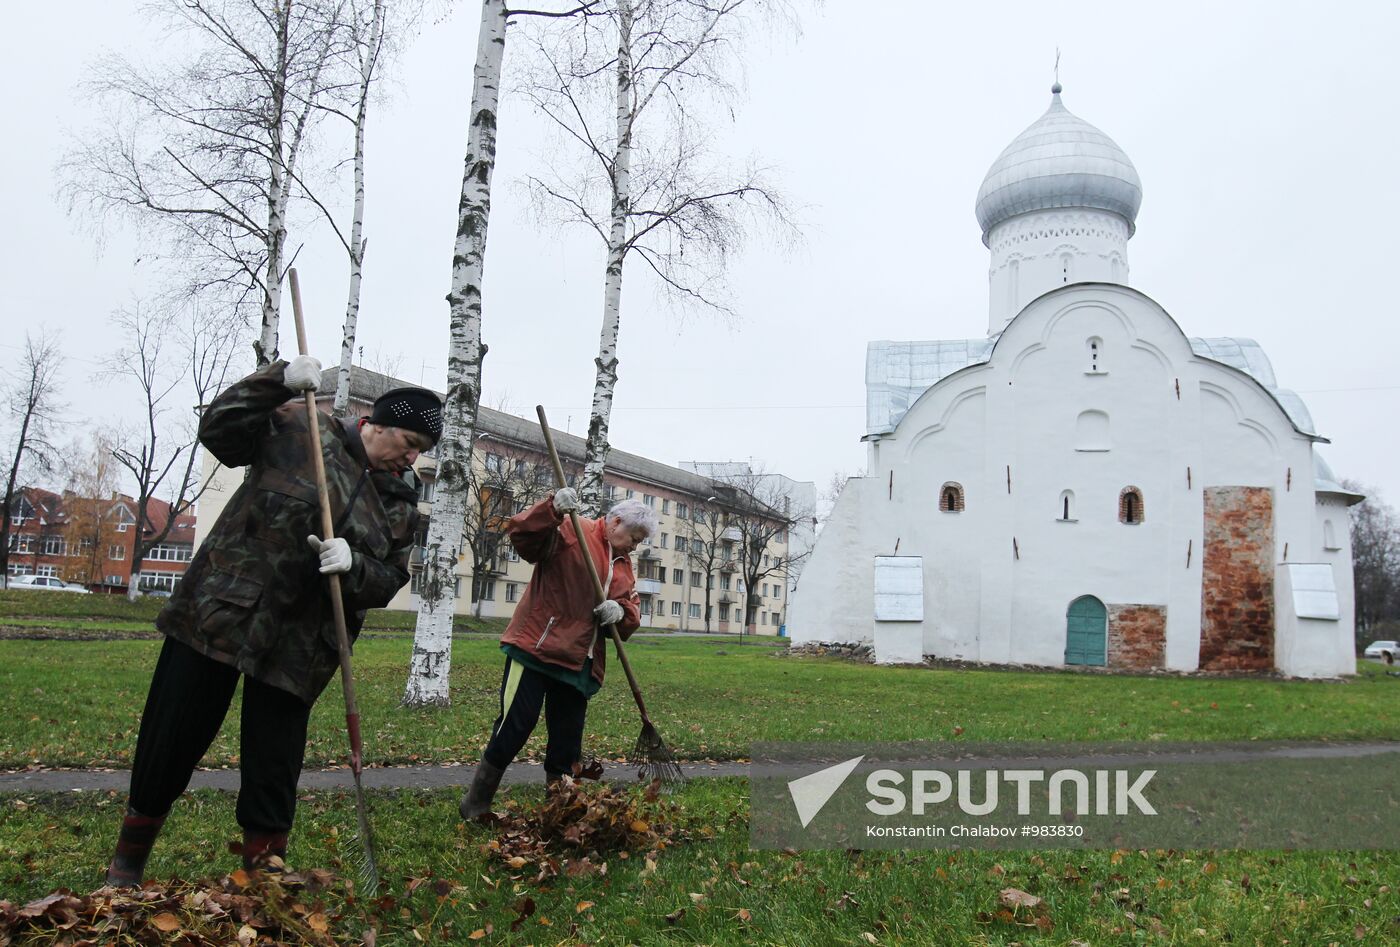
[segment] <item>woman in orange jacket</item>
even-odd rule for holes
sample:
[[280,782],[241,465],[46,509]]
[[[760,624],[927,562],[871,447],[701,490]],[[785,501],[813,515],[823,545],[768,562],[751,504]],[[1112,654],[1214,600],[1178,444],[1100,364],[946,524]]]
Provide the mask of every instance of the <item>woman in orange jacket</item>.
[[556,781],[579,761],[588,699],[600,689],[604,679],[607,627],[614,626],[625,642],[640,625],[640,607],[630,553],[657,530],[656,512],[634,499],[620,501],[602,519],[581,521],[588,551],[608,596],[602,604],[596,603],[592,581],[568,514],[579,509],[576,491],[567,487],[510,519],[505,532],[522,559],[535,565],[535,571],[500,644],[507,657],[501,683],[499,712],[473,781],[458,807],[463,819],[472,820],[488,812],[503,774],[535,728],[543,707],[548,735],[544,765],[547,782]]

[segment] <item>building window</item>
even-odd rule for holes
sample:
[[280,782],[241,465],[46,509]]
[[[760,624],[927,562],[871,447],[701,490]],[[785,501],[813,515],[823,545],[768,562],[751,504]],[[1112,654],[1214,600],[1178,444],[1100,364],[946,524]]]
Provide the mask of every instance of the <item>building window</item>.
[[660,535],[659,545],[663,549],[669,548],[669,535],[663,531]]
[[125,547],[121,545],[109,545],[109,549],[107,558],[111,560],[124,560],[126,553]]
[[433,500],[435,491],[435,479],[420,479],[419,494],[418,498],[420,502],[430,503]]
[[105,576],[104,584],[112,586],[119,586],[125,583],[125,578],[120,575],[110,574]]
[[762,595],[767,597],[769,593],[769,584],[765,582],[762,585]]
[[688,547],[688,543],[686,538],[678,535],[675,539],[675,550],[682,553],[686,552]]
[[1144,521],[1144,508],[1142,492],[1136,486],[1128,486],[1121,491],[1119,501],[1119,519],[1122,523],[1135,525]]
[[720,588],[724,591],[729,591],[731,588],[731,575],[728,573],[722,573],[720,577]]
[[682,610],[682,603],[679,601],[673,601],[670,608],[671,616],[680,618]]
[[50,556],[62,556],[66,555],[67,549],[66,541],[61,537],[50,536],[44,538],[43,554]]
[[493,601],[495,596],[495,579],[473,579],[473,601],[481,600],[484,601]]
[[505,471],[505,458],[498,454],[488,452],[485,459],[485,466],[487,473],[495,475],[504,475]]
[[1335,530],[1334,526],[1331,520],[1324,520],[1323,527],[1323,545],[1325,550],[1331,551],[1335,551],[1341,548],[1336,539]]
[[691,586],[697,588],[701,587],[702,583],[702,577],[700,571],[691,571]]
[[1063,521],[1074,521],[1074,495],[1072,490],[1066,490],[1061,493],[1060,498],[1059,518]]
[[947,482],[941,488],[939,494],[939,512],[962,512],[965,507],[964,495],[962,486],[955,482]]
[[697,619],[701,618],[701,605],[698,603],[690,603],[688,611],[689,617]]
[[718,611],[718,616],[720,621],[725,622],[729,621],[729,612],[730,606],[726,604],[720,604]]
[[192,559],[192,546],[188,544],[157,544],[150,549],[146,555],[146,559],[156,561],[188,561]]
[[1104,369],[1102,366],[1103,342],[1101,338],[1097,337],[1091,337],[1087,341],[1089,364],[1088,372],[1092,374],[1097,374],[1104,373]]
[[143,591],[173,591],[178,580],[179,576],[174,573],[162,572],[144,572],[139,573],[138,588]]
[[76,554],[84,556],[90,554],[93,550],[95,544],[93,539],[89,538],[81,538],[78,545],[78,549]]
[[671,511],[671,499],[662,499],[662,514],[669,514]]
[[35,574],[42,577],[56,577],[58,573],[56,567],[49,565],[41,565],[37,567]]
[[655,508],[657,499],[654,495],[644,494],[643,497],[643,501],[644,505],[650,508]]
[[672,569],[672,583],[678,585],[682,585],[684,581],[684,576],[683,569]]
[[782,588],[780,584],[774,582],[772,590],[772,597],[777,598],[782,598]]
[[635,496],[635,490],[630,488],[625,490],[625,499],[633,499]]
[[682,519],[687,517],[689,512],[687,504],[682,502],[677,503],[676,513],[677,517],[682,518]]
[[520,584],[513,582],[507,582],[505,590],[505,599],[507,603],[516,603],[519,599],[519,594]]
[[615,484],[605,484],[605,492],[606,498],[610,501],[615,500],[617,488]]
[[11,551],[15,553],[28,554],[33,552],[33,537],[28,535],[23,535],[19,536],[11,535]]
[[650,617],[652,613],[652,606],[650,596],[641,598],[640,603],[640,615]]

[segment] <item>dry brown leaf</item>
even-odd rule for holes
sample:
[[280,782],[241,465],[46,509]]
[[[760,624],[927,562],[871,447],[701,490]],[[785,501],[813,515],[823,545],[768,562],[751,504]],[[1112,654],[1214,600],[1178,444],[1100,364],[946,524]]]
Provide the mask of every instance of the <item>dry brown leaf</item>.
[[483,939],[486,935],[485,929],[477,929],[468,934],[468,939],[473,940],[478,940]]
[[576,913],[581,913],[595,906],[595,902],[585,900],[577,903],[575,909]]
[[151,924],[159,930],[168,933],[181,929],[182,923],[176,915],[168,912],[163,912],[151,918]]
[[737,913],[736,917],[740,922],[748,923],[752,918],[751,912],[749,910],[741,908]]
[[1041,904],[1042,899],[1016,888],[1005,888],[1000,891],[1000,904],[1015,909],[1033,909]]

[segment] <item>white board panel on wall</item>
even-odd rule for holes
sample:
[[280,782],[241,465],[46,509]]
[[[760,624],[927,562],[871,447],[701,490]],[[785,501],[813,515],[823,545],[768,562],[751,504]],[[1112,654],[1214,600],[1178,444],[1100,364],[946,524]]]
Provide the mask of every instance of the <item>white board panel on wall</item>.
[[1299,563],[1287,565],[1292,593],[1294,612],[1298,618],[1340,620],[1340,607],[1334,579],[1332,564]]
[[876,621],[922,621],[924,616],[922,556],[880,556],[875,558],[874,575],[874,617]]

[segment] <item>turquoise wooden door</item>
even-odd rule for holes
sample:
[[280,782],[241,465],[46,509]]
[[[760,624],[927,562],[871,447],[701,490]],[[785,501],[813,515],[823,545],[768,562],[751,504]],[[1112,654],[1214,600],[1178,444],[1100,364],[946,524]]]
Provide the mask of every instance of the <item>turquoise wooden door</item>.
[[1087,665],[1106,666],[1106,609],[1102,602],[1091,596],[1084,596],[1071,603],[1067,616],[1067,638],[1065,661],[1066,665]]

